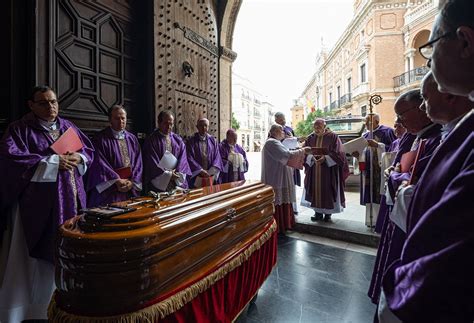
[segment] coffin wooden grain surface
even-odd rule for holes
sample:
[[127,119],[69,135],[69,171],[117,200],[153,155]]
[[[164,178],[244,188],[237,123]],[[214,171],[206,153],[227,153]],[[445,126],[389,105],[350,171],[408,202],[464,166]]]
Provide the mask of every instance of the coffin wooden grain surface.
[[106,221],[78,216],[64,223],[59,230],[56,268],[57,302],[60,307],[67,311],[93,316],[112,315],[138,309],[151,300],[175,290],[181,286],[193,281],[215,268],[243,249],[264,227],[272,219],[274,194],[272,188],[256,181],[243,181],[194,190],[185,195],[181,194],[159,202],[158,206],[147,204],[139,206],[134,212],[118,216]]

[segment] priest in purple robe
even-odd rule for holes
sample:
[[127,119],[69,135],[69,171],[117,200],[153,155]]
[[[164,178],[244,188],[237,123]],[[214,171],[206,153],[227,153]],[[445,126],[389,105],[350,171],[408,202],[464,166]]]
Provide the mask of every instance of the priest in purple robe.
[[[415,178],[420,176],[426,165],[422,160],[429,160],[434,151],[439,145],[441,137],[441,126],[432,122],[420,107],[423,107],[423,101],[419,89],[415,89],[404,93],[400,96],[395,103],[394,109],[398,119],[407,130],[408,133],[416,137],[411,141],[405,140],[395,159],[393,167],[388,168],[386,200],[389,206],[386,208],[385,219],[382,229],[380,242],[377,254],[375,266],[369,291],[369,296],[375,304],[378,304],[381,288],[381,283],[383,275],[387,267],[395,260],[399,258],[403,244],[405,240],[405,232],[392,221],[392,207],[398,187],[409,181],[411,177]],[[421,141],[424,141],[423,149],[419,151],[419,159],[414,175],[413,172],[413,167],[402,172],[400,168],[400,161],[405,153],[418,151]],[[394,212],[400,212],[398,207]],[[407,145],[410,141],[411,145]]]
[[[219,175],[223,168],[218,142],[215,138],[208,133],[209,124],[209,120],[205,118],[202,118],[197,121],[196,127],[198,131],[192,137],[188,139],[186,147],[189,166],[191,171],[191,175],[188,179],[188,183],[191,188],[197,187],[208,186],[219,181]],[[212,178],[212,183],[210,182]]]
[[262,172],[261,181],[266,184],[272,186],[275,194],[275,210],[274,217],[277,223],[279,233],[284,233],[295,225],[295,219],[292,204],[296,202],[295,185],[294,185],[292,168],[297,167],[303,168],[304,156],[311,151],[311,147],[305,147],[300,149],[290,150],[281,143],[281,140],[285,138],[282,125],[275,124],[270,127],[270,135],[265,144],[262,151]]
[[226,133],[226,138],[219,145],[219,149],[221,157],[223,164],[223,169],[220,175],[220,183],[227,183],[237,181],[245,180],[244,172],[247,172],[249,166],[245,151],[243,149],[240,145],[237,144],[237,134],[234,129],[229,129]]
[[146,138],[143,149],[144,179],[144,184],[151,184],[154,189],[160,191],[171,191],[178,187],[187,188],[186,177],[191,175],[191,171],[188,162],[186,154],[186,147],[180,136],[172,132],[174,124],[174,115],[169,111],[161,111],[158,116],[158,129]]
[[313,122],[314,131],[306,140],[304,146],[314,148],[323,149],[328,150],[322,154],[318,154],[314,152],[306,157],[305,164],[305,178],[303,198],[302,204],[309,207],[313,208],[315,215],[311,217],[311,221],[319,221],[324,219],[325,223],[331,220],[331,215],[342,212],[345,205],[345,197],[344,193],[345,181],[349,173],[347,162],[341,141],[337,135],[326,127],[326,123],[324,119],[318,118]]
[[[295,134],[294,130],[286,124],[286,120],[285,115],[281,112],[276,112],[274,116],[275,123],[280,125],[283,127],[283,131],[285,135],[284,139],[283,140],[287,138],[296,137]],[[293,173],[294,182],[296,186],[301,186],[301,177],[300,170],[298,169],[292,169]],[[297,204],[298,203],[294,203],[293,206],[294,213],[296,214],[298,213]]]
[[[381,195],[380,196],[381,170],[379,162],[383,152],[387,151],[388,148],[396,138],[393,129],[389,127],[380,124],[380,118],[378,114],[373,114],[366,117],[366,132],[362,135],[367,140],[368,144],[363,153],[362,159],[365,163],[365,170],[362,171],[361,176],[361,197],[360,195],[361,205],[366,205],[366,217],[365,224],[369,227],[375,227],[377,215],[379,211]],[[372,195],[370,191],[370,175],[372,169]],[[361,157],[356,152],[351,155],[357,158]],[[370,211],[372,208],[372,220],[370,217]],[[373,127],[373,132],[367,131]]]
[[142,159],[140,147],[138,140],[135,135],[125,130],[127,122],[127,111],[120,105],[116,105],[108,110],[108,114],[110,126],[95,135],[93,142],[95,150],[95,158],[87,177],[88,207],[103,205],[115,202],[127,200],[132,197],[138,196],[142,188]]
[[[0,187],[0,222],[4,224],[0,229],[3,240],[0,257],[0,322],[18,322],[28,319],[46,319],[46,311],[49,300],[54,289],[54,271],[53,260],[55,252],[55,238],[58,228],[62,223],[78,214],[78,210],[86,206],[86,196],[82,178],[93,160],[94,154],[91,142],[73,123],[58,116],[59,106],[56,94],[49,86],[37,86],[33,90],[28,103],[31,111],[19,120],[10,124],[0,143],[0,168],[3,172]],[[83,147],[78,150],[57,153],[50,147],[67,129],[74,129]]]
[[[474,220],[472,208],[472,193],[474,189],[474,114],[472,108],[455,125],[432,156],[414,191],[407,213],[407,236],[400,259],[393,263],[385,272],[378,316],[381,322],[472,322],[474,317],[474,263],[471,258],[474,253]],[[420,48],[421,53],[430,61],[434,77],[441,93],[464,96],[474,102],[474,30],[472,24],[474,20],[474,2],[470,0],[447,0],[436,20],[428,43]],[[430,102],[426,100],[428,107]]]
[[[398,151],[400,146],[400,142],[402,138],[407,132],[406,128],[405,128],[397,117],[394,124],[394,129],[395,135],[397,139],[393,141],[385,153],[382,153],[381,164],[381,170],[383,174],[385,174],[390,171],[394,169],[395,165],[393,163]],[[381,176],[381,201],[378,215],[374,232],[381,234],[383,225],[387,211],[386,196],[385,198],[386,190],[386,175]],[[416,135],[412,135],[414,141],[415,136]]]

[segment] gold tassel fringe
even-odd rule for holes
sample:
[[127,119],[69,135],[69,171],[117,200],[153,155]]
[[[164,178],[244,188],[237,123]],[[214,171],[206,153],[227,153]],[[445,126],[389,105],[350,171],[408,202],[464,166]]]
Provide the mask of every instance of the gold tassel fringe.
[[54,294],[48,308],[48,317],[50,322],[73,323],[128,323],[153,322],[177,311],[201,293],[205,291],[219,280],[223,278],[229,273],[247,261],[254,252],[260,249],[263,244],[268,241],[277,229],[277,225],[274,220],[272,225],[253,243],[243,252],[220,268],[187,288],[160,302],[143,309],[133,312],[115,316],[99,317],[80,316],[68,313],[59,308],[56,304]]

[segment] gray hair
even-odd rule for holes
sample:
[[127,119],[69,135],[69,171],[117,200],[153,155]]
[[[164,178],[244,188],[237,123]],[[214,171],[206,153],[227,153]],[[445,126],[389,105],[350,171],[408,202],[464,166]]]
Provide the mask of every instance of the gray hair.
[[209,120],[206,118],[201,118],[197,120],[196,125],[198,125],[202,122],[206,122],[208,126],[210,124]]
[[284,113],[280,112],[276,112],[274,116],[275,119],[285,117]]
[[273,124],[270,129],[269,132],[270,136],[274,136],[276,131],[279,130],[283,131],[283,127],[281,125],[277,124]]

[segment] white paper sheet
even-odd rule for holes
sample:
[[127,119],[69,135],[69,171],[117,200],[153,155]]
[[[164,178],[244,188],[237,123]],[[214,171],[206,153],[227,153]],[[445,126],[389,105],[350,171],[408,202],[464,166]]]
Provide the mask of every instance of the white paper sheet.
[[176,168],[178,161],[176,157],[171,153],[169,151],[165,151],[164,155],[162,157],[159,162],[158,167],[163,170],[173,170]]
[[344,150],[346,153],[350,154],[356,151],[359,152],[359,155],[362,155],[363,150],[367,147],[367,141],[365,138],[361,137],[360,137],[343,144]]
[[297,149],[298,147],[298,142],[297,137],[289,137],[285,139],[284,139],[282,143],[286,148],[291,149]]

